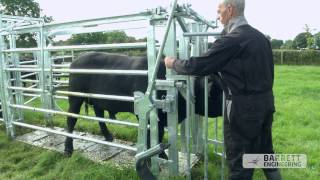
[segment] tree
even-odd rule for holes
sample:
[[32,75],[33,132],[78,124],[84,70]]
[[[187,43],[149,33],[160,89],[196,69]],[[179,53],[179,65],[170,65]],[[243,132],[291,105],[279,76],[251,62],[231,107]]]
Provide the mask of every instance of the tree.
[[[0,13],[3,14],[17,16],[21,16],[39,18],[41,10],[38,3],[33,0],[0,0]],[[35,35],[33,34],[27,33],[29,34],[22,34],[18,36],[17,41],[17,47],[35,47],[36,45]],[[52,17],[45,16],[41,17],[44,18],[45,22],[50,22],[52,21]]]
[[296,46],[293,40],[288,40],[286,41],[285,41],[283,45],[282,44],[281,49],[295,49],[296,47]]
[[306,48],[308,45],[308,40],[307,40],[310,35],[312,36],[311,33],[307,32],[304,32],[299,34],[295,37],[294,42],[295,44],[297,49]]
[[271,41],[271,45],[272,49],[280,49],[283,44],[283,40],[273,39]]
[[319,49],[320,49],[320,32],[316,33],[314,36],[314,40],[315,42],[314,43],[316,47],[314,48]]
[[113,31],[111,32],[106,32],[88,33],[72,35],[70,39],[67,40],[67,44],[79,45],[82,44],[99,44],[110,43],[108,44],[115,43],[121,43],[136,42],[141,40],[137,40],[133,37],[128,36],[124,31]]

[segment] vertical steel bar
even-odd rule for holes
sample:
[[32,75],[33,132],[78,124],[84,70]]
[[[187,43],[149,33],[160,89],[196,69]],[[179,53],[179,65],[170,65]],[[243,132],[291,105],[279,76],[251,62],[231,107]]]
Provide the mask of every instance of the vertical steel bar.
[[208,178],[208,127],[209,129],[208,122],[208,76],[205,77],[204,91],[205,97],[204,95],[205,111],[205,122],[204,129],[205,133],[204,142],[204,179],[207,180]]
[[[3,35],[0,35],[0,85],[1,105],[3,118],[6,126],[6,131],[8,136],[10,137],[14,137],[15,135],[14,127],[12,123],[13,121],[13,114],[9,106],[8,105],[10,102],[12,95],[11,96],[11,91],[8,91],[7,86],[8,88],[8,83],[11,83],[10,79],[9,72],[6,72],[5,69],[7,65],[5,53],[2,51],[6,49],[6,43]],[[0,30],[3,26],[2,16],[0,13]]]
[[192,116],[191,115],[191,105],[192,107],[193,103],[191,103],[191,94],[190,90],[192,89],[191,82],[191,77],[188,77],[187,80],[187,92],[186,90],[187,96],[187,105],[186,103],[187,109],[187,116],[185,128],[186,136],[186,149],[187,159],[186,170],[187,168],[186,175],[188,180],[191,180],[191,160],[190,141],[190,121]]
[[168,21],[167,20],[166,28],[164,36],[162,40],[162,43],[159,50],[156,61],[155,66],[155,70],[151,76],[151,81],[148,86],[147,90],[145,94],[146,94],[146,96],[150,98],[152,94],[151,95],[153,88],[154,90],[155,82],[155,81],[159,67],[160,61],[163,59],[161,59],[165,46],[169,32],[171,28],[170,26],[174,23],[172,23],[174,16],[174,12],[176,8],[177,4],[177,0],[173,0],[172,4],[171,5],[171,9]]
[[[151,24],[148,29],[147,44],[148,67],[148,72],[149,76],[148,77],[148,81],[150,82],[152,74],[155,70],[154,66],[156,59],[156,46],[155,29],[155,25],[150,22]],[[154,109],[150,111],[150,134],[151,146],[150,148],[155,146],[159,144],[158,121],[157,109]],[[151,166],[153,174],[156,176],[159,174],[159,164],[157,160],[158,155],[156,155],[151,159],[152,163],[152,166]],[[156,91],[153,91],[153,95],[152,96],[156,97]]]
[[[178,149],[178,138],[177,134],[178,126],[178,106],[177,102],[178,92],[176,88],[175,87],[171,87],[167,92],[167,98],[171,98],[172,102],[172,107],[173,107],[172,111],[167,113],[168,121],[168,136],[169,136],[168,140],[170,145],[169,150],[169,160],[172,160],[172,163],[169,164],[169,175],[173,176],[179,173],[178,166],[179,166]],[[177,55],[176,48],[177,50],[176,43],[176,21],[174,18],[171,23],[170,30],[168,33],[168,38],[167,38],[165,51],[168,56],[176,57]],[[172,75],[177,74],[172,70],[167,69],[167,79],[170,80]]]

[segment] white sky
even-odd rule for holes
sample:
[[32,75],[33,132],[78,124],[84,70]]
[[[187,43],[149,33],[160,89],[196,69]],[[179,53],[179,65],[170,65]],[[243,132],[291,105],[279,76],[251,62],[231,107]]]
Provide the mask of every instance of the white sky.
[[[302,1],[298,0],[247,0],[245,14],[249,23],[256,28],[275,39],[284,39],[282,40],[292,39],[299,33],[303,31],[306,23],[313,29],[317,29],[312,33],[320,31],[320,0],[306,0]],[[74,20],[96,18],[127,14],[138,12],[148,9],[154,8],[158,6],[162,6],[166,7],[170,4],[171,0],[89,0],[36,0],[40,5],[43,14],[50,16],[57,22],[70,21]],[[178,0],[178,4],[187,3],[192,4],[192,8],[198,12],[201,15],[210,20],[216,19],[217,15],[216,11],[219,0]]]

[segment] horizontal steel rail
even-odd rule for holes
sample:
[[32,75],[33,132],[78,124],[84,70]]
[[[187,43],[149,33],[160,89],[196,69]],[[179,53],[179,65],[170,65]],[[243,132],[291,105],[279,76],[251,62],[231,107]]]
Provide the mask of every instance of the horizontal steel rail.
[[19,16],[5,15],[1,14],[1,19],[7,21],[33,21],[38,22],[40,21],[41,22],[45,20],[42,18],[35,18],[31,17]]
[[70,67],[71,63],[67,63],[69,64],[52,64],[51,67],[62,68],[66,68]]
[[218,32],[198,32],[196,33],[183,33],[183,36],[189,37],[194,36],[219,36],[222,34]]
[[[19,90],[29,92],[43,92],[43,90],[42,89],[30,88],[20,87],[8,86],[8,89],[11,90]],[[46,90],[45,92],[47,92]]]
[[14,67],[21,68],[36,68],[39,66],[37,65],[19,65]]
[[[78,51],[83,50],[98,50],[117,49],[143,49],[147,47],[147,43],[145,42],[140,42],[136,43],[128,43],[108,44],[103,44],[83,45],[79,45],[65,46],[45,47],[43,50],[47,51],[58,51],[65,50],[63,51],[70,50]],[[2,52],[6,53],[10,53],[14,52],[18,53],[27,52],[34,52],[41,51],[42,49],[40,48],[15,48],[11,49],[3,50]]]
[[38,61],[36,60],[32,60],[28,61],[24,61],[20,62],[20,65],[28,64],[35,63]]
[[39,80],[26,79],[22,79],[21,82],[25,82],[28,83],[26,82],[33,83],[39,83]]
[[133,75],[146,76],[148,75],[148,71],[146,70],[115,70],[97,69],[52,69],[52,72],[63,73],[81,74],[102,74],[119,75]]
[[73,134],[56,130],[33,125],[28,124],[20,122],[14,121],[13,120],[12,124],[17,126],[24,127],[37,130],[43,131],[60,135],[73,138],[78,139],[84,140],[97,143],[114,147],[119,147],[117,148],[125,149],[136,152],[137,150],[137,148],[132,146],[124,145],[118,143],[114,143],[97,139],[92,138],[84,136]]
[[32,97],[32,98],[25,102],[24,101],[24,105],[26,105],[30,103],[40,97]]
[[[56,94],[58,94],[72,96],[83,97],[100,99],[113,100],[123,101],[130,102],[134,102],[134,97],[128,96],[107,95],[100,94],[84,93],[79,92],[61,91],[55,91]],[[13,90],[19,90],[29,92],[43,92],[43,90],[41,89],[33,88],[29,88],[19,87],[9,86],[8,89]],[[45,92],[47,92],[46,89]]]
[[21,76],[21,78],[25,78],[38,74],[38,72],[36,72],[27,74]]
[[50,72],[63,73],[82,74],[101,74],[120,75],[133,75],[146,76],[148,75],[148,71],[146,70],[116,70],[98,69],[48,69],[48,68],[43,70],[40,68],[7,68],[4,70],[9,71],[30,72],[43,72],[41,71]]
[[10,104],[9,106],[13,108],[21,109],[26,110],[34,111],[35,112],[39,112],[55,114],[60,115],[76,118],[78,118],[95,121],[109,123],[120,125],[122,125],[134,127],[139,127],[139,125],[138,123],[134,123],[123,121],[116,120],[103,118],[97,117],[88,116],[72,113],[61,111],[53,110],[49,109],[37,108],[28,106],[20,105],[16,105]]
[[126,96],[107,95],[99,94],[85,93],[77,92],[61,91],[55,91],[56,94],[58,94],[72,96],[82,97],[93,98],[99,99],[114,100],[125,101],[130,102],[134,102],[134,97]]
[[[60,22],[56,23],[56,22],[52,23],[44,24],[42,26],[45,31],[53,31],[59,29],[69,29],[77,27],[89,27],[96,26],[102,24],[109,24],[118,23],[147,20],[151,18],[152,14],[149,10],[144,12],[136,13],[132,14],[116,16],[100,18],[92,19],[82,20],[67,22]],[[39,30],[41,26],[42,25],[28,25],[30,26],[19,27],[15,27],[9,30],[15,31],[13,32],[17,34],[26,33],[41,31]],[[9,32],[2,32],[1,35],[5,35],[9,34]]]
[[57,80],[53,80],[53,83],[66,84],[70,83],[68,82],[70,81]]
[[23,93],[22,94],[23,96],[30,97],[41,97],[41,95],[37,94]]

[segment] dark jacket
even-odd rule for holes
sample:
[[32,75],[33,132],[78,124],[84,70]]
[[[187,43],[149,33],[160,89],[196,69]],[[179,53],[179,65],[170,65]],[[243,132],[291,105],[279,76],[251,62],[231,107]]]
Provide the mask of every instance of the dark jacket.
[[213,46],[205,55],[198,57],[191,57],[188,61],[178,60],[175,61],[173,67],[179,74],[196,75],[209,75],[217,72],[221,72],[222,80],[231,91],[233,95],[254,94],[258,94],[272,90],[274,75],[274,68],[272,51],[269,40],[260,32],[249,25],[244,25],[238,27],[230,33],[223,36],[214,42]]
[[174,62],[173,67],[179,74],[196,75],[209,75],[218,72],[220,72],[222,78],[221,83],[227,95],[226,108],[226,114],[230,124],[231,129],[235,130],[244,137],[251,139],[257,137],[267,116],[270,117],[275,110],[274,105],[274,100],[272,91],[274,76],[274,67],[272,51],[269,40],[259,31],[248,25],[243,25],[238,27],[228,34],[223,36],[215,41],[211,49],[204,55],[200,57],[191,57],[188,61],[178,60]]

